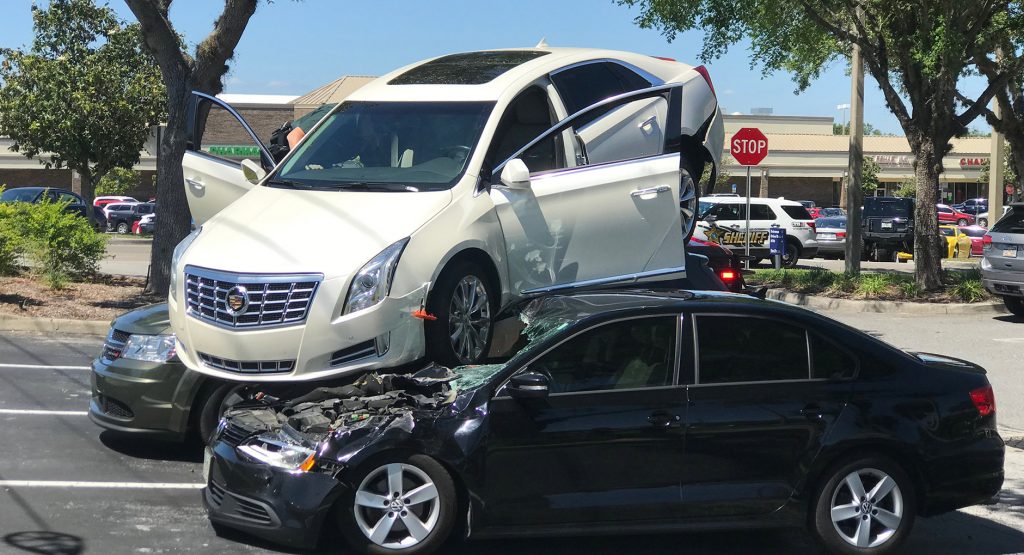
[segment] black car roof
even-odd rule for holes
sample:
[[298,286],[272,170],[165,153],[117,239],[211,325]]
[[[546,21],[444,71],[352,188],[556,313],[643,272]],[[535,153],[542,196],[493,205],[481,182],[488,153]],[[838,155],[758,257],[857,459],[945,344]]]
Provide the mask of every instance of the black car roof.
[[548,317],[560,313],[567,316],[572,315],[574,319],[582,319],[613,312],[644,310],[690,310],[700,307],[725,307],[729,306],[803,311],[781,302],[757,299],[748,295],[713,291],[665,290],[637,289],[591,291],[545,297],[539,301],[543,303],[535,312],[542,317]]

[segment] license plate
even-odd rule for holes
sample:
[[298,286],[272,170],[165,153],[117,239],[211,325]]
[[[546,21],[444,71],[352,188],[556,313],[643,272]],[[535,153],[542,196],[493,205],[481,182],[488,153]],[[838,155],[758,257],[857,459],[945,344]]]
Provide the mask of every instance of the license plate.
[[203,468],[202,472],[204,483],[209,483],[210,473],[211,468],[212,450],[207,446],[204,451]]
[[1017,258],[1017,250],[1018,250],[1016,246],[1008,248],[1004,248],[1003,253],[1002,251],[1002,256],[1008,258]]
[[836,237],[835,233],[818,233],[817,236],[819,239],[823,239],[834,240]]
[[881,229],[891,229],[894,227],[893,226],[892,222],[881,222]]

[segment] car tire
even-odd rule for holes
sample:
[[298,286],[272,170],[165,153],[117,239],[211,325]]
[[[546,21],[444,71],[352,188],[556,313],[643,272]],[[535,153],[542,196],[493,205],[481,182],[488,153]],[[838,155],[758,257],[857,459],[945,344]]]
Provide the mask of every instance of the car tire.
[[791,268],[795,267],[800,257],[800,249],[799,245],[791,241],[787,241],[785,247],[785,251],[782,257],[782,265],[786,268]]
[[960,226],[966,226],[968,222],[966,219],[962,218],[961,218],[957,220],[957,225]]
[[[916,493],[912,482],[904,470],[890,459],[880,456],[866,456],[835,466],[825,474],[827,478],[815,497],[813,528],[815,533],[831,552],[852,555],[881,555],[895,552],[911,531],[916,513]],[[881,494],[869,497],[875,490]]]
[[128,226],[126,222],[121,222],[117,224],[116,230],[118,234],[127,234],[128,230]]
[[1005,306],[1009,312],[1018,317],[1024,317],[1024,298],[1004,296],[1003,299]]
[[[350,547],[357,552],[367,555],[417,555],[436,552],[447,539],[454,526],[458,509],[457,495],[453,479],[443,466],[430,457],[418,454],[407,456],[390,454],[370,459],[355,469],[348,490],[339,500],[340,505],[335,513],[339,519],[338,526]],[[402,491],[387,492],[400,482]],[[381,532],[383,536],[375,537],[373,532]],[[419,497],[403,498],[411,494]],[[378,500],[381,504],[380,508],[375,507]]]
[[[433,361],[449,367],[479,363],[487,357],[493,336],[493,315],[497,306],[496,289],[480,266],[470,261],[460,261],[450,266],[443,271],[427,301],[427,312],[437,318],[425,320],[425,333],[427,356]],[[477,302],[482,292],[485,301]]]
[[988,219],[986,218],[982,218],[978,220],[978,225],[981,227],[988,228]]
[[196,426],[200,438],[204,445],[209,445],[224,412],[234,405],[246,399],[244,392],[247,386],[239,383],[222,383],[217,385],[206,395],[200,397],[200,406],[193,406],[191,410],[199,410]]
[[683,243],[687,244],[695,230],[698,219],[698,212],[700,196],[699,186],[694,180],[690,171],[686,168],[682,168],[680,172],[680,187],[679,191],[680,221],[682,229],[683,239]]

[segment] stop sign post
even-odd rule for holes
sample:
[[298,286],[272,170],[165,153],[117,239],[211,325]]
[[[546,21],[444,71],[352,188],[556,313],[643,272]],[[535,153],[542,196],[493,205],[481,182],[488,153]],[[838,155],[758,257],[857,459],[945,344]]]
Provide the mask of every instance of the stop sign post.
[[[741,128],[733,136],[730,142],[730,154],[739,164],[747,167],[746,184],[746,211],[745,247],[744,251],[746,256],[745,265],[749,270],[750,264],[750,207],[751,185],[751,166],[758,165],[768,154],[768,141],[765,135],[757,128]],[[776,268],[781,264],[780,255],[776,255]]]

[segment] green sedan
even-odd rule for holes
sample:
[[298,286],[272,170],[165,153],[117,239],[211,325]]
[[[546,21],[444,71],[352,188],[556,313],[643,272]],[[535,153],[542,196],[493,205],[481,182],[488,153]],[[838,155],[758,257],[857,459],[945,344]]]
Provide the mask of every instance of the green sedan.
[[196,433],[205,443],[214,432],[224,410],[242,399],[246,387],[242,384],[222,381],[188,370],[175,355],[175,340],[169,326],[167,307],[165,303],[141,308],[122,315],[113,321],[101,354],[92,363],[92,394],[89,416],[98,426],[115,431],[181,441]]

